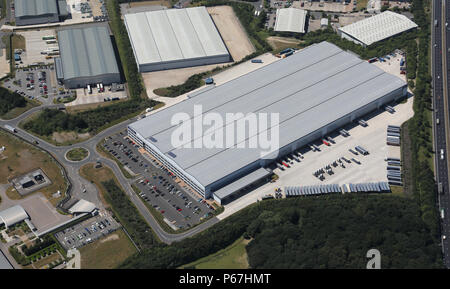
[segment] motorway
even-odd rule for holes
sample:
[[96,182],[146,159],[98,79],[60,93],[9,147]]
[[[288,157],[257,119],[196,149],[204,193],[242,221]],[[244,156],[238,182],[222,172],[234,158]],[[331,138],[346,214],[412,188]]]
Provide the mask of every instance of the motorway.
[[[88,163],[94,163],[98,161],[112,169],[120,184],[144,218],[148,223],[162,242],[169,244],[194,235],[210,227],[219,221],[216,217],[212,218],[205,222],[196,226],[189,230],[178,234],[172,234],[164,231],[139,197],[131,187],[132,180],[128,180],[122,173],[116,162],[108,158],[103,157],[96,149],[97,144],[106,137],[126,129],[127,125],[137,120],[136,117],[125,121],[107,129],[87,140],[70,146],[56,146],[45,141],[19,128],[19,123],[31,115],[45,108],[57,108],[65,106],[61,104],[59,105],[45,104],[38,107],[33,108],[14,119],[8,120],[0,120],[0,126],[9,125],[15,127],[17,131],[16,135],[26,140],[34,145],[47,151],[61,164],[65,167],[69,181],[72,185],[70,193],[74,197],[78,199],[84,199],[93,202],[100,210],[104,209],[99,197],[97,189],[93,184],[79,175],[79,169],[84,165]],[[89,150],[89,156],[85,159],[79,162],[73,162],[66,159],[65,155],[67,151],[76,147],[81,147]],[[39,144],[33,144],[36,139]],[[82,193],[84,187],[87,193]]]
[[[433,0],[432,35],[432,67],[433,89],[433,106],[434,110],[433,117],[433,129],[435,156],[435,168],[436,182],[442,184],[443,194],[438,194],[439,209],[445,209],[445,218],[441,220],[441,235],[450,236],[450,220],[449,215],[450,211],[449,186],[449,174],[448,169],[449,157],[447,144],[449,139],[449,129],[450,121],[448,113],[449,109],[448,93],[450,81],[447,69],[449,66],[450,57],[447,57],[447,53],[450,42],[450,35],[449,31],[446,27],[445,23],[450,21],[450,7],[445,7],[445,0]],[[448,238],[441,240],[444,263],[447,268],[450,268],[449,248],[450,244]],[[445,158],[441,159],[440,149],[445,150]],[[437,19],[437,25],[434,23]],[[436,123],[439,118],[439,124]]]

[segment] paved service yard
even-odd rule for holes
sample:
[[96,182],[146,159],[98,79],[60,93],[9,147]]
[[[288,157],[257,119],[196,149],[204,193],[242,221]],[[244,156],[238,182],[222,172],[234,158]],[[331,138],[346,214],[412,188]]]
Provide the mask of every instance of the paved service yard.
[[[274,172],[281,178],[274,183],[268,183],[224,206],[224,212],[216,217],[223,219],[243,208],[255,202],[263,196],[269,194],[273,194],[276,188],[284,189],[284,186],[302,186],[322,184],[341,184],[381,181],[387,181],[385,157],[395,157],[400,158],[400,147],[386,145],[386,133],[387,125],[400,125],[413,116],[413,97],[408,97],[407,102],[393,105],[396,112],[392,114],[386,111],[377,111],[363,118],[369,124],[366,128],[356,124],[351,124],[344,128],[350,133],[350,137],[343,137],[336,132],[330,134],[336,143],[328,147],[319,141],[314,142],[322,151],[314,152],[305,147],[301,151],[304,157],[300,162],[293,160],[289,167],[282,171],[275,167]],[[354,158],[360,161],[360,165],[353,162],[349,164],[344,161],[345,168],[333,168],[334,175],[324,174],[325,180],[321,181],[312,174],[316,171],[343,156],[349,159]],[[382,63],[377,62],[373,64],[388,72],[404,79],[404,75],[400,75],[400,56],[398,55]],[[348,151],[358,145],[370,152],[368,156],[355,155]]]
[[71,215],[63,215],[57,212],[56,210],[46,198],[40,194],[35,194],[29,196],[22,200],[17,202],[23,207],[30,217],[32,222],[35,226],[39,232],[44,231],[65,221],[71,219]]
[[122,99],[127,97],[126,91],[118,91],[114,92],[110,91],[109,92],[110,86],[104,86],[105,92],[98,92],[97,86],[92,88],[92,94],[88,94],[87,88],[82,88],[76,89],[76,94],[77,96],[75,100],[71,102],[66,104],[66,106],[73,106],[87,104],[105,102],[105,99],[110,98],[108,99],[117,98]]
[[200,202],[201,197],[194,197],[194,193],[188,193],[181,185],[175,177],[170,175],[164,168],[160,168],[156,163],[152,161],[151,157],[145,154],[141,154],[131,141],[125,139],[126,131],[112,136],[111,136],[104,145],[106,150],[108,150],[125,166],[135,174],[139,175],[133,184],[138,187],[141,192],[140,197],[151,206],[161,213],[170,225],[175,229],[193,226],[213,212],[210,206],[206,203]]
[[47,64],[54,62],[53,58],[46,59],[46,55],[40,53],[49,48],[55,48],[59,49],[58,43],[47,44],[45,39],[44,41],[41,37],[48,36],[55,36],[56,34],[55,29],[49,29],[47,30],[40,30],[30,31],[16,32],[21,35],[25,38],[26,45],[25,43],[26,50],[21,55],[21,59],[23,63],[18,66],[21,67],[26,67],[34,64],[43,62]]

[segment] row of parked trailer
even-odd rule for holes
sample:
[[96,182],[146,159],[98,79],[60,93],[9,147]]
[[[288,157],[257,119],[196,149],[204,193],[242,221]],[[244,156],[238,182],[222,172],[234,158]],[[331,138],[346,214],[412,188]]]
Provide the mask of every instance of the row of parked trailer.
[[353,183],[348,184],[348,188],[345,184],[341,187],[344,193],[359,192],[390,192],[390,188],[388,183],[384,182],[376,182],[374,183],[367,183],[351,184]]
[[396,185],[401,186],[403,185],[402,181],[401,164],[401,160],[398,158],[389,157],[384,160],[387,162],[387,178],[390,185]]
[[321,195],[337,193],[351,193],[364,192],[368,193],[373,192],[380,192],[378,193],[390,192],[391,190],[388,182],[373,182],[373,183],[345,184],[341,186],[337,184],[327,184],[308,186],[286,186],[284,190],[286,198],[300,196],[317,195]]
[[286,198],[291,197],[299,196],[312,195],[318,195],[336,193],[341,193],[341,189],[339,185],[337,184],[328,184],[326,185],[302,186],[291,186],[285,187],[285,192]]
[[388,145],[400,146],[401,129],[399,126],[389,125],[388,124],[387,131],[387,139],[386,141]]

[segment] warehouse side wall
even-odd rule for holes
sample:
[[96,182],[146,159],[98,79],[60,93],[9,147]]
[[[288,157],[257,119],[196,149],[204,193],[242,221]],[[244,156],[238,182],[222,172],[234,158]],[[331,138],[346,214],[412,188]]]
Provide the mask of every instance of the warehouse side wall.
[[50,14],[48,15],[36,16],[15,17],[16,26],[20,26],[33,25],[39,24],[52,23],[59,22],[59,15],[57,14]]
[[148,64],[139,64],[139,72],[149,72],[156,71],[173,69],[198,66],[230,62],[231,58],[229,54],[224,54],[226,55],[221,55],[191,59],[187,59],[179,61],[163,62],[154,63]]
[[85,87],[89,84],[103,83],[105,85],[109,85],[113,83],[120,83],[121,81],[120,75],[121,74],[117,73],[116,74],[98,75],[99,76],[89,77],[81,77],[70,79],[64,79],[64,85],[68,88],[72,89]]

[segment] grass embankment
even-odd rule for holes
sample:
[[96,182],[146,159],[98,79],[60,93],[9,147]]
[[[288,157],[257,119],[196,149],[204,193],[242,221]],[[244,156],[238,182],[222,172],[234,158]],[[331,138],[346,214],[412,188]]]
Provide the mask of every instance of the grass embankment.
[[6,113],[0,116],[1,119],[8,120],[13,119],[19,116],[25,112],[35,107],[37,107],[41,105],[42,104],[38,101],[34,100],[26,100],[26,105],[23,107],[17,107],[12,109]]
[[95,168],[93,164],[87,164],[80,168],[80,175],[95,184],[100,192],[101,198],[106,207],[110,209],[115,217],[122,225],[126,230],[134,242],[139,248],[144,249],[160,246],[159,240],[137,209],[123,190],[114,174],[110,168],[104,166],[100,168]]
[[[0,131],[0,144],[6,148],[4,152],[0,154],[0,183],[6,184],[10,178],[24,174],[40,167],[52,182],[52,184],[40,190],[54,206],[65,196],[53,199],[52,194],[58,191],[65,192],[68,184],[61,172],[61,169],[51,156],[29,144],[22,141],[8,133]],[[22,198],[11,186],[7,191],[9,197],[17,199]]]
[[19,124],[20,127],[37,136],[55,145],[64,146],[75,144],[81,142],[106,129],[138,115],[149,107],[159,108],[164,104],[151,100],[145,100],[131,99],[133,100],[119,102],[106,106],[97,106],[97,108],[72,112],[65,112],[54,109],[45,109],[28,117]]
[[89,152],[86,149],[82,148],[74,148],[67,152],[66,156],[67,158],[68,159],[72,161],[80,161],[84,159],[88,156]]
[[136,249],[128,237],[122,230],[118,230],[111,234],[85,246],[80,249],[81,261],[81,269],[111,269],[115,268],[127,258],[138,251]]
[[241,237],[232,244],[225,248],[217,252],[193,262],[182,266],[179,268],[211,269],[246,269],[249,267],[247,254],[245,248],[249,241]]
[[0,8],[1,12],[0,17],[2,19],[6,17],[6,12],[7,10],[5,9],[8,9],[7,4],[7,0],[1,0],[0,3]]

